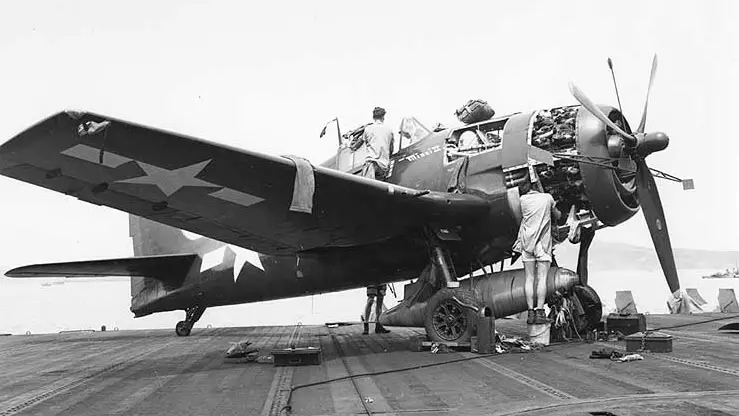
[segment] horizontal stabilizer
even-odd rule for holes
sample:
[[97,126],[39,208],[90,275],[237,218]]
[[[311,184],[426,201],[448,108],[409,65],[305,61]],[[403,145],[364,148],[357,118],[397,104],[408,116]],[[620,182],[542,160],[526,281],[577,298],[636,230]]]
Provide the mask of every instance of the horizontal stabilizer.
[[151,278],[159,280],[171,287],[180,286],[197,256],[196,254],[178,254],[174,255],[147,256],[113,259],[84,261],[57,263],[39,264],[20,267],[8,271],[4,274],[9,277],[22,278],[65,277],[71,278],[82,277],[89,277],[134,276]]

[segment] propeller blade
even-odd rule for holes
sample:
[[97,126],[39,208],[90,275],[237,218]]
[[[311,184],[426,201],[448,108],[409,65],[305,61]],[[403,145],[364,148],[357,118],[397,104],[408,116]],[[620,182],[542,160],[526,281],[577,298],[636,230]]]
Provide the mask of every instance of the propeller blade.
[[649,96],[656,74],[657,66],[657,55],[655,54],[653,58],[652,66],[650,76],[646,98],[641,120],[637,130],[638,133],[644,133],[645,129]]
[[570,82],[569,87],[570,90],[575,99],[579,102],[590,112],[597,118],[605,124],[627,139],[631,139],[635,142],[636,139],[631,135],[627,133],[610,120],[574,83]]
[[670,290],[676,298],[679,296],[680,285],[666,222],[662,205],[654,178],[645,161],[641,160],[637,162],[637,191],[641,207],[650,232],[655,249]]

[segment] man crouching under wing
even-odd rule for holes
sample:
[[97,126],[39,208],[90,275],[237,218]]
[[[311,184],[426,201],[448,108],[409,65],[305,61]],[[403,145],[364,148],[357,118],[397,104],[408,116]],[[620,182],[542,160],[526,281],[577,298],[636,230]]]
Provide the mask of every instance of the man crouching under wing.
[[[519,188],[521,192],[520,202],[521,200],[522,220],[517,241],[514,250],[520,252],[524,266],[526,279],[525,284],[525,291],[528,307],[528,313],[527,324],[549,324],[543,309],[547,292],[546,283],[552,259],[552,220],[557,221],[561,215],[560,211],[556,208],[554,199],[550,194],[538,191],[532,184],[527,184]],[[534,291],[534,281],[536,281],[536,291]],[[536,300],[533,298],[536,293]]]

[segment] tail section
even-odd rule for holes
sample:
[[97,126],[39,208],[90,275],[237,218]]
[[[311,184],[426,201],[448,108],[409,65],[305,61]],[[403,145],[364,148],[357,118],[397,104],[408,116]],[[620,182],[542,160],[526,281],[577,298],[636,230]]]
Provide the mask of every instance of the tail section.
[[[239,294],[252,293],[255,297],[249,300],[259,300],[263,297],[259,290],[245,290],[252,285],[259,289],[259,282],[266,283],[263,257],[258,253],[136,216],[129,216],[129,232],[136,257],[162,256],[171,257],[192,256],[193,260],[190,268],[177,281],[181,283],[176,287],[164,284],[165,280],[174,281],[174,276],[170,279],[157,279],[152,276],[131,278],[131,310],[137,317],[157,312],[186,309],[197,305],[201,306],[240,303],[245,299]],[[233,290],[236,285],[240,290]],[[167,271],[175,274],[174,270]]]
[[[190,236],[181,230],[140,217],[129,215],[129,232],[132,242],[135,256],[147,256],[181,254],[199,254],[219,247],[222,243],[198,236]],[[131,310],[135,315],[140,316],[147,314],[144,310],[154,302],[163,298],[174,290],[165,286],[162,281],[147,277],[131,277]]]
[[196,253],[211,249],[211,245],[216,249],[219,245],[217,242],[162,224],[140,217],[129,215],[129,234],[132,239],[135,256],[145,256],[190,253]]
[[[139,310],[151,302],[166,295],[166,289],[154,279],[143,277],[130,277],[131,289],[131,311]],[[132,239],[134,256],[143,256],[149,254],[161,254],[162,248],[157,245],[152,237],[151,233],[143,231],[141,222],[146,220],[136,216],[129,215],[129,235]]]

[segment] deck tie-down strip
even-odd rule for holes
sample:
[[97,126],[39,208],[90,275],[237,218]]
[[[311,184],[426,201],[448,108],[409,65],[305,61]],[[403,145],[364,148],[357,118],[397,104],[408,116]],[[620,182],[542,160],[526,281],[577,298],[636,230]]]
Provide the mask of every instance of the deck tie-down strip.
[[[564,400],[569,400],[576,399],[576,397],[558,389],[510,369],[486,359],[475,360],[475,362],[495,371],[523,384],[534,388],[546,394],[551,397]],[[464,353],[465,356],[475,356],[475,353]]]
[[[279,366],[276,370],[274,378],[261,413],[262,416],[266,416],[279,415],[282,409],[287,403],[291,388],[295,369],[290,366]],[[292,332],[288,339],[288,347],[295,348],[299,342],[302,334],[303,328],[302,324],[299,324],[294,327]]]
[[[663,353],[653,353],[646,351],[639,351],[638,354],[645,354],[651,357],[657,358],[662,360],[674,362],[699,368],[736,376],[739,376],[739,371],[735,370],[735,369],[723,367],[707,363],[696,361],[670,356]],[[601,342],[597,342],[598,345],[625,351],[625,347],[618,345],[614,345]]]

